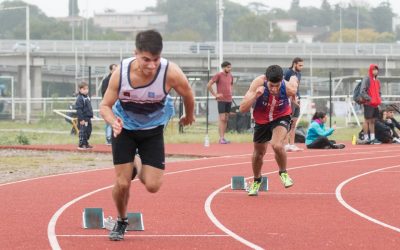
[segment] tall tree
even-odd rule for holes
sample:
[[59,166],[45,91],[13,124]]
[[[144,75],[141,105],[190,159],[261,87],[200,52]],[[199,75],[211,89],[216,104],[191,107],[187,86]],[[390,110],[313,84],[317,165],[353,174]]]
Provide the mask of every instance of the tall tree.
[[381,2],[379,6],[375,8],[372,8],[371,13],[373,26],[377,32],[392,32],[392,19],[394,15],[390,4],[388,1],[383,1],[385,2]]

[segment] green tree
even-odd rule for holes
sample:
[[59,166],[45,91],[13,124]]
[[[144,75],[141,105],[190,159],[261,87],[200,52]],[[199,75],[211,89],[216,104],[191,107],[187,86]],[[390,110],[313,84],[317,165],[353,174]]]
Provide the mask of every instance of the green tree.
[[390,4],[388,1],[384,1],[386,2],[381,2],[379,6],[375,8],[372,8],[371,13],[373,26],[377,32],[392,32],[392,19],[394,15]]
[[233,41],[243,41],[247,42],[251,41],[256,42],[264,42],[268,40],[269,32],[269,25],[262,16],[258,16],[254,14],[250,13],[240,18],[235,22],[234,29],[231,36]]

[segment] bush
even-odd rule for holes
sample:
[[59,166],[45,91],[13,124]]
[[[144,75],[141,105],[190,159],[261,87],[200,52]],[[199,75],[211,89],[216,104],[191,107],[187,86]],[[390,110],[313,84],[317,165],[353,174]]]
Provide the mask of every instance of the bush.
[[30,143],[29,138],[21,132],[17,137],[16,139],[18,144],[25,145],[29,145]]

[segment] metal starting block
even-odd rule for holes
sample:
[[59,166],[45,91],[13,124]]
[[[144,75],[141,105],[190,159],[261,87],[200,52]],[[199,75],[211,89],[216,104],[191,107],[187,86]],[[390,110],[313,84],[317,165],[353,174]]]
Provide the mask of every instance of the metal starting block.
[[[248,186],[247,182],[245,180],[244,176],[233,176],[231,180],[231,189],[234,190],[247,190]],[[262,182],[259,191],[268,191],[268,178],[265,176],[262,177]]]
[[[128,225],[126,229],[126,231],[144,231],[144,226],[142,213],[128,213]],[[116,222],[115,218],[114,220],[111,216],[105,219],[104,220],[105,229],[112,230]]]
[[246,190],[246,184],[244,176],[233,176],[231,179],[231,189],[234,190]]
[[268,191],[268,178],[265,176],[263,176],[262,179],[262,181],[259,191]]
[[142,213],[128,213],[128,222],[129,224],[127,228],[127,231],[144,231],[144,227]]
[[104,228],[104,213],[102,208],[85,208],[82,214],[82,227],[86,229],[95,229]]

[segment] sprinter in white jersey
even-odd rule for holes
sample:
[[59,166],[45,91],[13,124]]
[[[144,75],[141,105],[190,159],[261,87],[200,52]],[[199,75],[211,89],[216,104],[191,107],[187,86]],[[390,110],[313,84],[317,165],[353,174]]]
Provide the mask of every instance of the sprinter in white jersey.
[[[100,112],[105,121],[112,125],[113,132],[112,145],[113,159],[116,179],[112,194],[118,213],[117,223],[109,235],[110,240],[118,241],[123,239],[127,224],[127,210],[131,181],[137,175],[148,191],[154,193],[158,191],[161,185],[165,166],[163,128],[174,113],[174,109],[168,93],[172,88],[183,97],[185,108],[185,115],[180,118],[180,123],[185,126],[194,123],[194,98],[188,81],[179,66],[161,57],[163,44],[161,35],[156,30],[148,30],[136,34],[136,44],[135,57],[124,59],[121,64],[112,75],[108,88],[100,107]],[[134,157],[137,150],[139,155]]]

